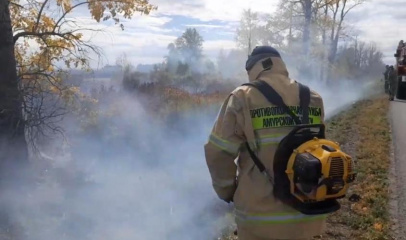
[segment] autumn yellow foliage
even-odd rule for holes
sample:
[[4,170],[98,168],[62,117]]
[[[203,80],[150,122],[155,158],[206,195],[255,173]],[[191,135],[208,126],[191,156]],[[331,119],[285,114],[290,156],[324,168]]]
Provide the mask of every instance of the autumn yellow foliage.
[[[24,79],[27,81],[21,81],[23,89],[25,87],[35,91],[37,88],[48,89],[52,92],[62,94],[61,90],[64,86],[61,82],[62,74],[66,69],[75,68],[90,69],[89,64],[89,55],[92,53],[101,54],[100,50],[90,42],[84,40],[83,30],[90,30],[76,24],[75,20],[70,17],[72,13],[87,6],[89,12],[89,16],[97,22],[108,21],[113,21],[118,25],[120,22],[120,18],[130,18],[136,13],[147,14],[158,8],[147,1],[149,0],[92,0],[88,1],[84,0],[79,1],[69,0],[32,0],[28,1],[18,0],[12,0],[9,6],[12,20],[13,38],[15,46],[15,53],[17,64],[17,70],[19,79]],[[72,93],[77,91],[67,91]]]

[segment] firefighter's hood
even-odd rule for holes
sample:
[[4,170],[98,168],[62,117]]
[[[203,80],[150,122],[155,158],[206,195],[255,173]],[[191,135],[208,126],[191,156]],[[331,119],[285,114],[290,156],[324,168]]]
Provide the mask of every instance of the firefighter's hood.
[[[268,76],[269,75],[282,75],[285,77],[289,77],[289,73],[286,66],[284,62],[281,58],[277,57],[266,57],[261,59],[250,69],[252,70],[247,71],[249,77],[249,81],[253,81],[264,75]],[[270,69],[268,70],[264,70],[262,62],[270,58],[272,61],[272,65]]]

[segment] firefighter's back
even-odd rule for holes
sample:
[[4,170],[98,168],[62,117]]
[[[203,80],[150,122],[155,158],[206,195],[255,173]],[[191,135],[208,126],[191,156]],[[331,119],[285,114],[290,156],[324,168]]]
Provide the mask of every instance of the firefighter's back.
[[[273,186],[255,165],[246,148],[242,148],[238,160],[238,186],[234,198],[236,210],[236,220],[239,231],[240,240],[271,239],[310,239],[314,236],[322,234],[325,226],[325,215],[308,216],[304,215],[275,199],[273,195]],[[245,128],[245,135],[249,137],[249,131],[253,130],[255,134],[255,140],[259,149],[256,153],[272,174],[274,157],[279,141],[290,132],[295,124],[291,117],[284,112],[283,108],[271,104],[258,90],[245,86],[236,89],[233,94],[246,109],[242,112],[249,112],[249,116],[244,119],[252,125],[252,129]],[[286,67],[281,58],[272,57],[272,68],[259,74],[255,77],[251,77],[251,80],[264,80],[282,97],[284,102],[292,109],[295,114],[301,115],[298,83],[290,79]],[[309,122],[315,124],[324,122],[324,112],[322,99],[315,91],[311,91],[311,96],[309,112]],[[255,141],[247,137],[249,142]]]

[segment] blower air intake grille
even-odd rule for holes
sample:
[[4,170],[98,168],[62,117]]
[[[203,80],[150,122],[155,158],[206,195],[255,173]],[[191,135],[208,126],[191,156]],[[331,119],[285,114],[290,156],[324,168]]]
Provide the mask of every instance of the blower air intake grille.
[[330,177],[335,177],[342,178],[344,174],[344,163],[343,159],[339,157],[336,157],[331,159],[331,164],[329,174]]
[[348,162],[348,172],[351,173],[352,173],[353,169],[353,163],[351,159],[349,159]]

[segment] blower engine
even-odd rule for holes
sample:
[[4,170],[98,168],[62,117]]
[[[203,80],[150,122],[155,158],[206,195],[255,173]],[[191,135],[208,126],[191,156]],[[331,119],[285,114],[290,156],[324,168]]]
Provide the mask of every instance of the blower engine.
[[[276,197],[282,200],[301,212],[309,215],[330,213],[340,209],[340,205],[336,200],[345,197],[350,184],[355,180],[354,165],[352,158],[347,154],[342,152],[338,144],[324,138],[324,125],[302,125],[297,127],[280,143],[279,148],[291,155],[284,158],[277,158],[275,173],[275,186],[274,192]],[[310,130],[315,127],[321,130],[317,133]],[[285,169],[284,174],[276,174],[278,170]],[[278,149],[276,154],[278,155]]]

